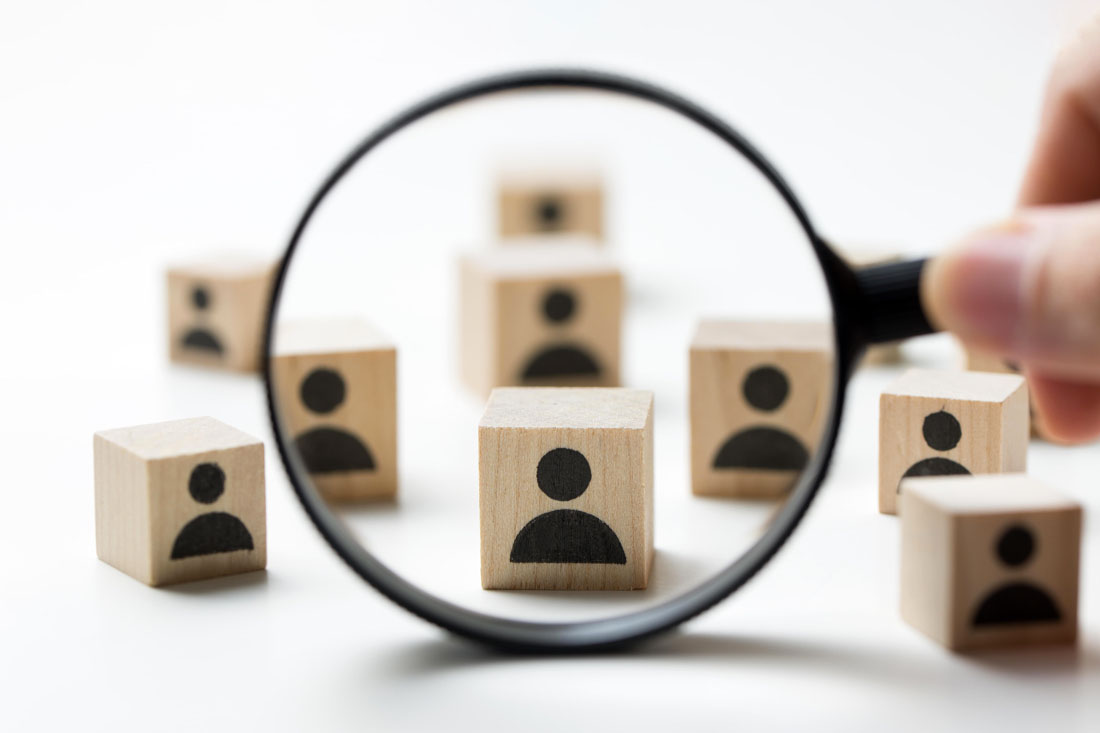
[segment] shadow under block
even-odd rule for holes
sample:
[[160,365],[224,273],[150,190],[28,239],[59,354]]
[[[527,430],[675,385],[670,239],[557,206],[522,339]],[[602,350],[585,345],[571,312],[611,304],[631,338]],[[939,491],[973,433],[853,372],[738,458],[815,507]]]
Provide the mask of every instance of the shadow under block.
[[578,234],[592,237],[599,242],[604,237],[604,205],[603,186],[598,174],[583,171],[569,172],[545,170],[541,172],[503,173],[498,180],[498,217],[500,237],[505,240],[532,235]]
[[582,240],[559,244],[534,243],[498,248],[463,258],[460,264],[460,344],[463,381],[476,393],[486,395],[497,386],[619,386],[620,374],[620,347],[623,293],[622,273],[604,252]]
[[1075,641],[1077,633],[1078,586],[1082,514],[1081,506],[1022,473],[984,476],[960,476],[905,479],[902,499],[901,614],[905,621],[944,646],[957,650],[983,647]]
[[792,488],[818,445],[830,402],[833,362],[831,325],[813,322],[763,322],[704,320],[699,323],[689,351],[689,388],[692,491],[697,495],[762,498],[780,496]]
[[266,537],[264,451],[261,441],[212,418],[205,417],[96,432],[94,439],[96,543],[98,558],[148,585],[157,586],[263,569],[266,565]]
[[278,325],[273,352],[272,371],[280,416],[288,436],[293,436],[296,454],[314,486],[328,500],[366,500],[394,498],[398,490],[396,347],[364,320],[353,318],[283,320]]
[[479,486],[482,586],[487,589],[572,590],[626,590],[646,588],[653,559],[653,394],[646,391],[609,388],[502,388],[493,391],[479,425]]
[[897,514],[897,499],[902,479],[909,476],[1016,473],[1025,471],[1029,434],[1028,395],[1025,379],[1015,375],[941,370],[911,369],[892,383],[880,396],[879,441],[879,512]]
[[274,272],[272,261],[226,256],[170,267],[167,271],[169,357],[174,362],[256,373],[261,369],[263,329],[268,296]]

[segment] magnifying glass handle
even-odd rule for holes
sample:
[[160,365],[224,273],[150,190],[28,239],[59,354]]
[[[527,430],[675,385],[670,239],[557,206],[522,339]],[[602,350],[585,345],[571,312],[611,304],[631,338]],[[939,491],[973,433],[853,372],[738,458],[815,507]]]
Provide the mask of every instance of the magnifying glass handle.
[[923,259],[889,263],[855,269],[854,274],[858,293],[857,300],[865,337],[870,344],[886,343],[934,333],[936,329],[928,321],[920,299],[920,277],[928,259]]

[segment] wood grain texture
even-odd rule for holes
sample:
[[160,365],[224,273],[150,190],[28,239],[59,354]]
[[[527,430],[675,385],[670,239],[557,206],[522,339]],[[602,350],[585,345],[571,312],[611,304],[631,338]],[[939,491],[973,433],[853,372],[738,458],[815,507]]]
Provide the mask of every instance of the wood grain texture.
[[[653,396],[650,392],[622,389],[592,388],[501,388],[493,391],[479,425],[479,468],[482,568],[482,586],[487,589],[596,590],[645,589],[653,561]],[[560,562],[512,562],[517,539],[531,521],[557,510],[581,511],[607,525],[626,555],[624,563]],[[565,448],[583,454],[591,479],[579,495],[561,501],[540,490],[539,465],[549,452]]]
[[504,243],[509,243],[511,238],[532,235],[580,234],[590,236],[598,242],[604,239],[604,201],[603,184],[598,174],[592,171],[533,170],[524,172],[502,172],[498,179],[498,217],[499,233]]
[[[901,614],[905,621],[946,647],[956,650],[1041,643],[1071,643],[1077,638],[1078,594],[1082,508],[1033,478],[1020,474],[995,475],[910,478],[904,481],[902,497]],[[1057,617],[1044,618],[1042,601],[1005,603],[1024,586],[1027,596],[1048,598]],[[1012,533],[1030,538],[1030,542],[1010,544]],[[1013,546],[1016,554],[1001,553]]]
[[[98,432],[94,437],[96,528],[97,553],[100,559],[147,584],[156,586],[263,569],[266,565],[266,532],[264,454],[262,442],[213,418],[203,417]],[[223,514],[235,518],[248,534],[252,548],[173,559],[174,547],[194,519],[200,522],[210,514]],[[196,501],[189,488],[193,471],[202,464],[215,464],[224,477],[220,492]]]
[[[833,366],[831,328],[827,323],[706,320],[699,323],[690,348],[689,367],[690,442],[692,489],[696,495],[763,498],[783,495],[795,484],[802,470],[785,468],[766,456],[760,462],[773,464],[769,467],[720,465],[724,447],[745,445],[748,452],[762,457],[767,450],[757,450],[750,440],[754,432],[769,431],[778,442],[792,439],[811,457],[820,439],[829,402]],[[749,375],[773,368],[787,379],[788,393],[778,404],[756,407],[745,398]]]
[[[497,386],[618,386],[620,378],[620,350],[623,292],[622,274],[612,260],[586,239],[555,245],[538,240],[468,256],[460,262],[460,339],[461,367],[464,382],[478,394],[486,395]],[[561,348],[596,365],[597,373],[538,373],[537,367]],[[552,298],[567,299],[570,305],[567,313],[561,311],[556,321],[547,313]]]
[[[272,368],[280,415],[288,435],[294,436],[304,468],[309,461],[308,435],[319,435],[318,431],[335,430],[350,437],[341,440],[356,441],[372,458],[373,467],[304,471],[326,499],[340,501],[393,499],[398,491],[397,407],[396,348],[388,338],[361,318],[314,318],[281,321],[278,325],[273,353]],[[303,397],[306,380],[320,371],[337,375],[344,388],[340,402],[321,411],[309,407]]]
[[274,262],[232,255],[222,255],[170,267],[166,272],[169,358],[174,362],[246,372],[259,372],[262,358],[262,330],[267,302],[274,272]]
[[[1024,378],[1013,375],[941,370],[911,369],[897,379],[880,397],[879,442],[879,512],[897,514],[897,500],[901,480],[906,473],[922,466],[928,471],[963,470],[972,474],[1025,472],[1029,434],[1028,393]],[[928,439],[942,425],[957,433],[944,443]]]

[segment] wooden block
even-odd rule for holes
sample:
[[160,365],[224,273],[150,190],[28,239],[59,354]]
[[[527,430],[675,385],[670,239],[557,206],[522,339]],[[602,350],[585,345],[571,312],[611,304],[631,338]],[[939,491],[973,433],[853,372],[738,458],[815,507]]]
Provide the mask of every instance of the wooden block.
[[596,590],[645,589],[653,560],[653,394],[646,391],[600,388],[502,388],[493,391],[479,426],[479,452],[482,584],[485,589]]
[[220,256],[171,267],[167,271],[169,358],[175,362],[250,372],[260,371],[262,358],[263,325],[274,268],[272,261],[236,256]]
[[1028,395],[1025,381],[1020,376],[943,370],[911,369],[892,383],[880,396],[879,445],[879,511],[888,514],[897,514],[897,497],[902,479],[911,476],[966,474],[1012,473],[1025,471],[1028,441]]
[[690,346],[689,387],[692,490],[697,495],[741,497],[774,497],[790,491],[816,449],[830,404],[833,369],[832,329],[828,323],[702,320]]
[[1073,642],[1077,634],[1078,583],[1082,512],[1080,505],[1027,476],[1016,474],[905,479],[902,493],[901,614],[908,623],[951,650],[1036,643]]
[[587,235],[600,242],[604,235],[603,210],[603,186],[598,173],[582,170],[568,171],[544,169],[538,170],[502,172],[498,182],[498,208],[499,234],[504,239],[534,235],[574,234]]
[[[965,367],[968,371],[1010,374],[1021,374],[1022,372],[1019,365],[1012,361],[991,353],[970,348],[963,345],[965,357]],[[1029,411],[1032,436],[1049,439],[1042,427],[1033,400],[1029,400]]]
[[610,258],[584,239],[565,244],[528,243],[468,256],[461,261],[461,312],[460,341],[463,380],[475,391],[486,396],[496,386],[618,386],[620,376],[620,348],[623,289],[621,273]]
[[266,542],[264,452],[261,441],[212,418],[203,417],[97,432],[94,437],[96,541],[98,558],[145,583],[156,586],[263,569],[266,565]]
[[272,368],[280,415],[288,435],[296,436],[294,442],[302,467],[325,498],[332,500],[366,500],[394,498],[398,489],[396,353],[395,345],[361,318],[316,318],[279,321],[274,345]]

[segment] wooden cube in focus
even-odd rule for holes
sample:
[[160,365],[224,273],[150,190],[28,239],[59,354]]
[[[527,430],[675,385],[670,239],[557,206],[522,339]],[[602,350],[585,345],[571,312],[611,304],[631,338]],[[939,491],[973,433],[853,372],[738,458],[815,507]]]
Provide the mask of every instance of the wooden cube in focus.
[[502,172],[498,182],[498,210],[499,234],[506,243],[513,238],[534,235],[556,235],[561,234],[588,235],[598,242],[604,238],[604,205],[603,184],[598,174],[586,171],[537,170]]
[[690,382],[689,387],[692,490],[697,495],[740,497],[775,497],[789,491],[807,465],[820,440],[832,392],[833,366],[832,329],[828,323],[702,320],[690,346]]
[[1078,584],[1082,514],[1081,505],[1062,496],[1033,478],[1018,473],[980,476],[959,476],[904,479],[902,492],[901,615],[909,624],[948,648],[960,649],[1040,643],[1074,642],[1077,635]]
[[156,586],[263,569],[266,564],[266,538],[264,453],[261,441],[212,418],[204,417],[96,432],[94,439],[96,545],[99,558],[142,582]]
[[879,445],[879,511],[888,514],[897,514],[897,499],[903,477],[1025,472],[1029,436],[1028,393],[1024,378],[1015,375],[912,368],[892,383],[880,396]]
[[272,371],[280,417],[305,472],[325,498],[335,500],[393,499],[398,489],[396,351],[393,343],[361,318],[310,318],[278,322],[273,351]]
[[501,388],[493,391],[479,425],[479,452],[482,586],[487,589],[592,590],[645,589],[653,560],[653,394],[645,391],[604,388]]
[[620,347],[623,291],[622,274],[608,255],[584,240],[552,245],[540,240],[470,255],[461,260],[460,344],[462,373],[465,383],[478,394],[487,395],[492,388],[500,386],[618,386],[620,377]]
[[169,355],[174,362],[249,372],[260,371],[264,320],[275,266],[271,261],[233,255],[216,256],[167,268],[167,283]]

